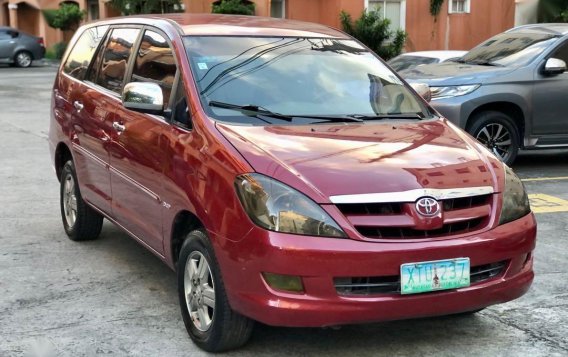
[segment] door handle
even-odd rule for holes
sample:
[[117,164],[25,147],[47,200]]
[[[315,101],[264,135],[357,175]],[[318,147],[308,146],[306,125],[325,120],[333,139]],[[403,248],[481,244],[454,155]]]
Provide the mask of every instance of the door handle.
[[113,124],[112,125],[115,130],[120,133],[124,132],[126,128],[124,127],[126,126],[118,122],[113,122]]
[[77,111],[81,111],[84,107],[84,106],[81,102],[77,101],[74,101],[73,104],[75,108]]

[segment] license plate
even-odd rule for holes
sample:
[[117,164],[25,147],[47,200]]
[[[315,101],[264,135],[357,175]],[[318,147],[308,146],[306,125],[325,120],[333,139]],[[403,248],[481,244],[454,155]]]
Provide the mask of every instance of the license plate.
[[465,287],[470,285],[470,263],[469,258],[457,258],[455,259],[445,260],[402,264],[400,269],[401,275],[401,294],[412,294]]

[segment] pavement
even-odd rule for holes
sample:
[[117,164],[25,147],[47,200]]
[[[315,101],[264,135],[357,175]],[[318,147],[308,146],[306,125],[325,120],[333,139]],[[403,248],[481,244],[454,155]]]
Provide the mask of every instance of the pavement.
[[[58,183],[51,166],[47,140],[50,94],[55,72],[53,66],[40,66],[27,69],[0,67],[0,284],[0,356],[205,356],[188,338],[178,308],[175,274],[160,261],[117,228],[106,222],[99,240],[77,244],[67,238],[62,227],[58,201]],[[522,153],[514,168],[525,181],[539,224],[538,242],[535,254],[536,278],[530,291],[518,300],[489,308],[473,316],[455,316],[351,326],[345,326],[340,329],[303,329],[280,328],[257,325],[250,343],[228,356],[266,355],[287,356],[323,355],[337,356],[568,356],[568,151]]]

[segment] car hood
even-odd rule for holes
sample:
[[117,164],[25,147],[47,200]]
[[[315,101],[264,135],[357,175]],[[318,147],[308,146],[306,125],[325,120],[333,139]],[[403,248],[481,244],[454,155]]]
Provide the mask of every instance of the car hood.
[[217,123],[217,128],[245,158],[255,171],[279,180],[303,192],[319,203],[330,203],[329,196],[354,194],[396,192],[425,188],[454,188],[492,186],[497,193],[502,179],[502,165],[480,145],[462,131],[443,119],[409,123],[386,123],[368,122],[364,124],[335,124],[269,126],[240,126]]
[[494,79],[512,72],[515,69],[507,67],[489,66],[463,64],[452,62],[420,66],[399,72],[399,74],[409,82],[419,82],[429,84],[430,86],[453,85],[461,85],[485,83],[488,80]]

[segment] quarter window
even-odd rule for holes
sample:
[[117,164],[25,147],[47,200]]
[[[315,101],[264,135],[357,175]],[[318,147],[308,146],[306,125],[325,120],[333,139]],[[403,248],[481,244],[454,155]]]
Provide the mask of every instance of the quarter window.
[[554,58],[560,59],[568,63],[568,42],[565,42],[565,43],[561,45],[561,47],[557,49],[551,57]]
[[86,29],[77,41],[66,60],[63,68],[63,72],[71,76],[80,80],[83,80],[86,72],[100,42],[107,30],[109,26],[99,26]]
[[113,30],[104,50],[101,67],[97,80],[97,84],[119,94],[121,93],[126,72],[128,66],[128,62],[132,52],[132,48],[139,34],[139,29],[118,28]]
[[169,101],[176,72],[176,65],[173,52],[166,39],[161,35],[153,31],[147,30],[145,32],[140,45],[134,66],[132,77],[132,81],[140,81],[157,83],[162,89],[164,97],[164,104],[167,108]]

